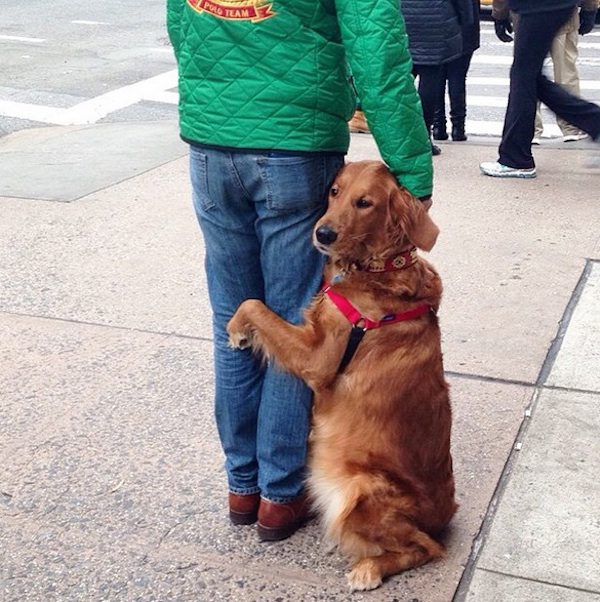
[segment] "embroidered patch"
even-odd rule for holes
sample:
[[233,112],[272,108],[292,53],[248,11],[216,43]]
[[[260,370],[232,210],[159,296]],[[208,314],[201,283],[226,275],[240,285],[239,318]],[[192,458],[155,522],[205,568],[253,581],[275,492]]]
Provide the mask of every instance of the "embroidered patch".
[[406,264],[406,258],[400,255],[401,256],[397,256],[392,260],[392,264],[394,268],[399,269],[403,268]]
[[221,19],[230,20],[244,20],[254,22],[259,22],[274,16],[276,14],[272,9],[272,4],[263,0],[187,0],[190,7],[200,13],[205,12]]

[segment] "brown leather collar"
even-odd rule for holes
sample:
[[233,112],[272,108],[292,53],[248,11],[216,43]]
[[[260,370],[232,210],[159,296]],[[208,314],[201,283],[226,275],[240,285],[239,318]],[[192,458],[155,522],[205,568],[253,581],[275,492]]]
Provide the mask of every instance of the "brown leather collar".
[[385,259],[379,258],[374,258],[369,260],[363,265],[358,265],[356,269],[363,271],[379,273],[380,272],[385,272],[396,271],[408,268],[416,262],[418,258],[416,246]]

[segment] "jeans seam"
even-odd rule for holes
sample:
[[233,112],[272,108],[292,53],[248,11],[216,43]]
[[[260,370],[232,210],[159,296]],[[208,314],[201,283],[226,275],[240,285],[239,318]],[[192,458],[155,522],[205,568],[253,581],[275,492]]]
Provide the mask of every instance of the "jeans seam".
[[251,201],[251,196],[245,187],[239,175],[239,173],[235,164],[234,156],[229,152],[228,160],[230,172],[241,190],[246,200]]

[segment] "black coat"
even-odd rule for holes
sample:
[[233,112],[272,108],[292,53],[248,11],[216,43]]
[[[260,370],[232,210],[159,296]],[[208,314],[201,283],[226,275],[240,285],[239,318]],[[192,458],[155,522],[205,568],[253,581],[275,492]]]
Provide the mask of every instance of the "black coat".
[[480,47],[480,19],[479,14],[480,0],[472,0],[473,19],[470,23],[468,22],[461,21],[463,44],[463,54],[470,54]]
[[578,0],[509,0],[508,4],[511,10],[522,14],[531,13],[536,13],[569,8],[573,8],[578,4]]
[[401,0],[400,8],[405,21],[409,40],[409,48],[414,65],[439,65],[455,59],[462,55],[463,49],[461,22],[465,24],[472,23],[474,18],[472,0]]

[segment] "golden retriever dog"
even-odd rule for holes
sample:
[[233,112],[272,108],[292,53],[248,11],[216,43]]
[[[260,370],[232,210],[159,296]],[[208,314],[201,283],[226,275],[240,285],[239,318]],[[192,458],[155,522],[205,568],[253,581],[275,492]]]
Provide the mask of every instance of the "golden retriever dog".
[[245,300],[227,325],[232,347],[249,347],[305,381],[314,391],[313,425],[310,442],[308,489],[327,536],[353,562],[347,578],[352,591],[377,588],[384,578],[444,556],[444,548],[436,539],[455,513],[454,484],[450,450],[451,410],[443,369],[437,312],[442,292],[441,280],[431,265],[417,254],[416,248],[430,251],[439,232],[422,204],[400,187],[383,162],[363,161],[348,164],[340,171],[330,190],[327,211],[314,228],[314,245],[329,257],[324,276],[325,286],[306,311],[303,325],[293,325],[280,318],[258,300]]

